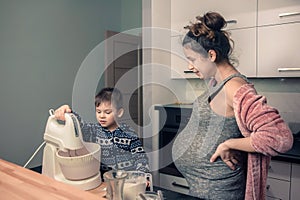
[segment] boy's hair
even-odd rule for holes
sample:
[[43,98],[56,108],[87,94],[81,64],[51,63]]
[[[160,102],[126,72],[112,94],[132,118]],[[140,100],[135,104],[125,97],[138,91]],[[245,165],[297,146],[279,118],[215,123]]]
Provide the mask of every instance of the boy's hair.
[[117,88],[113,88],[107,87],[108,88],[103,88],[95,97],[95,107],[97,107],[103,102],[111,102],[112,106],[113,106],[118,110],[122,108],[123,106],[123,99],[122,94]]

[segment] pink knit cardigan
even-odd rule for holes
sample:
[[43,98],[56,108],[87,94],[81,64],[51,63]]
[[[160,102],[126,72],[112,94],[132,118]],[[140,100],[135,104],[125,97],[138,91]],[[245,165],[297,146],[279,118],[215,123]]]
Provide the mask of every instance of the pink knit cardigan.
[[233,100],[233,104],[236,120],[240,130],[244,137],[250,137],[251,145],[253,146],[257,153],[249,153],[248,157],[247,180],[245,198],[247,200],[264,200],[266,193],[266,182],[269,164],[271,156],[275,156],[279,153],[283,153],[287,151],[292,147],[293,141],[293,137],[291,131],[281,117],[276,109],[268,105],[265,97],[257,94],[257,93],[252,84],[245,84],[238,89],[235,94]]

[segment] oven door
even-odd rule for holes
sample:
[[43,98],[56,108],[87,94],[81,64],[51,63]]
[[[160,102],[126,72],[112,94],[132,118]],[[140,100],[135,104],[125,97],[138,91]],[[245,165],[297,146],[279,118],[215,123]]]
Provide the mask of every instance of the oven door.
[[172,157],[172,147],[177,134],[180,133],[179,128],[173,127],[166,127],[166,126],[160,131],[159,142],[159,172],[162,173],[179,177],[183,177],[183,175],[179,172],[174,163]]

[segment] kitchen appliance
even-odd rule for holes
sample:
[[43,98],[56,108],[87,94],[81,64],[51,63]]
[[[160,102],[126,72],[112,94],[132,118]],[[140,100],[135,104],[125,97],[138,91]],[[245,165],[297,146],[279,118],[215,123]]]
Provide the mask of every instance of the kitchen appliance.
[[188,105],[168,104],[170,105],[159,106],[155,106],[155,109],[159,111],[159,139],[158,143],[159,151],[159,174],[159,181],[160,187],[181,193],[188,194],[189,188],[187,183],[183,176],[176,167],[173,160],[172,156],[172,147],[175,139],[177,135],[184,129],[188,122],[190,118],[192,111],[192,105]]
[[46,143],[43,154],[43,159],[42,174],[48,176],[57,180],[84,190],[92,189],[97,187],[101,184],[100,163],[100,144],[84,142],[82,138],[82,135],[78,120],[74,114],[68,113],[65,114],[65,122],[58,121],[55,117],[53,110],[49,110],[50,115],[47,122],[44,135],[44,139]]
[[179,172],[174,163],[172,157],[172,147],[175,139],[178,133],[180,133],[182,129],[184,129],[189,120],[192,111],[191,106],[184,106],[176,105],[172,106],[157,107],[160,112],[160,119],[165,118],[167,120],[160,120],[160,124],[159,143],[159,172],[162,173],[171,175],[179,177],[183,177],[183,175]]

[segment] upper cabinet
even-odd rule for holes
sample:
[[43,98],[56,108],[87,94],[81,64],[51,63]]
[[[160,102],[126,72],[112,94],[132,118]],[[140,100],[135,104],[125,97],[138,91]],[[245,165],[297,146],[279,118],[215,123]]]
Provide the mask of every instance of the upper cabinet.
[[202,0],[191,0],[187,1],[177,0],[171,0],[171,29],[179,32],[183,32],[183,27],[189,24],[189,22],[194,21],[196,16],[202,15],[207,12],[211,11],[215,11],[221,13],[225,18],[228,22],[228,29],[240,28],[253,27],[256,25],[256,0],[251,0],[243,1],[243,3],[239,0],[230,0],[226,1],[212,0],[208,1]]
[[171,57],[171,64],[173,73],[171,78],[194,78],[194,74],[189,73],[186,67],[181,66],[188,65],[182,53],[180,40],[186,31],[182,28],[192,21],[195,21],[195,17],[210,11],[216,11],[223,15],[227,21],[227,25],[226,29],[230,31],[232,39],[234,40],[234,47],[233,58],[237,58],[238,62],[236,66],[239,71],[249,77],[300,77],[300,56],[296,56],[300,45],[299,35],[300,29],[300,0],[249,0],[243,1],[235,0],[221,1],[213,0],[209,1],[199,0],[191,0],[187,1],[177,0],[171,0],[171,28],[174,33],[171,37],[171,48],[180,53]]
[[[256,37],[255,33],[256,19],[256,11],[257,7],[256,0],[248,0],[241,3],[240,0],[233,0],[223,1],[213,0],[209,1],[201,0],[191,0],[187,1],[177,0],[171,0],[171,27],[172,31],[171,42],[171,50],[177,53],[171,55],[171,61],[172,71],[171,78],[197,78],[194,74],[187,70],[187,63],[182,52],[181,40],[186,31],[183,27],[196,20],[195,17],[210,11],[215,11],[221,13],[227,21],[227,25],[226,29],[229,29],[235,42],[235,48],[234,57],[238,59],[239,61],[238,69],[244,74],[251,76],[255,76],[256,72]],[[229,5],[235,5],[233,6],[227,6]]]
[[296,22],[300,22],[300,4],[299,0],[259,0],[258,3],[258,26],[274,25],[287,23]]
[[257,77],[300,77],[300,57],[298,54],[300,43],[299,37],[300,29],[300,23],[289,23],[284,25],[264,26],[258,28],[258,60]]
[[300,45],[299,35],[300,31],[300,0],[260,0],[258,3],[258,27],[257,36],[258,40],[257,59],[257,77],[300,77],[300,57],[297,52]]
[[247,76],[248,77],[256,77],[257,72],[256,69],[256,64],[257,46],[256,39],[257,41],[256,34],[256,28],[254,27],[249,27],[251,28],[246,28],[240,29],[230,30],[231,34],[231,38],[233,39],[234,43],[234,49],[232,57],[238,61],[239,62],[235,64],[235,66],[239,72]]

